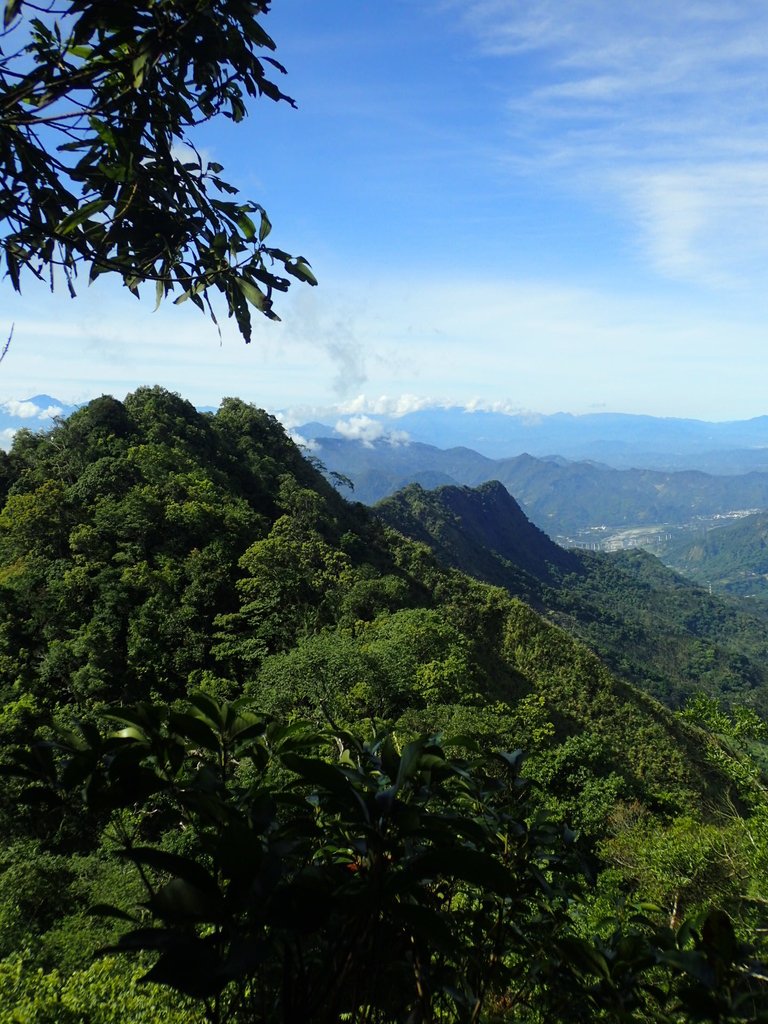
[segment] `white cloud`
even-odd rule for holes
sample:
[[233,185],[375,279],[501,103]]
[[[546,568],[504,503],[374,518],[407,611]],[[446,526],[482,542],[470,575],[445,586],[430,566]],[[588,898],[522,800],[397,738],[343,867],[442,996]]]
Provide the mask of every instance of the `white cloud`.
[[366,415],[357,415],[345,420],[340,418],[335,425],[335,431],[350,440],[358,440],[370,447],[375,440],[383,440],[394,446],[409,444],[410,438],[406,431],[396,431],[388,430],[385,424]]
[[44,408],[31,401],[8,400],[0,404],[0,410],[9,415],[23,419],[29,419],[48,420],[61,415],[64,411],[62,407],[57,405],[50,405]]
[[37,418],[42,420],[46,419],[52,419],[63,414],[64,411],[62,407],[57,405],[50,405],[40,411]]
[[[453,408],[463,409],[466,413],[483,412],[492,412],[513,416],[537,416],[524,406],[509,399],[492,399],[475,396],[470,398],[421,396],[408,394],[371,396],[360,394],[349,400],[340,402],[330,407],[318,407],[306,406],[274,413],[288,430],[315,418],[328,421],[341,415],[353,417],[352,421],[340,420],[344,429],[359,429],[359,421],[363,421],[363,427],[372,430],[378,422],[370,417],[377,416],[392,420],[416,412]],[[392,443],[409,443],[410,437],[406,431],[394,431],[383,425],[375,440],[384,437]],[[349,422],[355,422],[352,428],[347,427]],[[336,429],[343,433],[337,424]]]
[[354,398],[341,403],[336,407],[338,411],[346,414],[363,413],[369,413],[397,418],[413,412],[429,408],[445,407],[449,403],[425,396],[419,396],[412,394],[405,394],[398,396],[392,396],[382,395],[376,398],[360,394]]
[[320,445],[313,439],[309,439],[294,430],[288,430],[287,432],[289,437],[297,446],[310,452],[314,452],[320,449]]
[[2,403],[0,407],[7,414],[23,419],[42,418],[41,414],[43,411],[39,406],[32,402],[26,401],[9,400]]
[[672,170],[624,178],[624,185],[644,232],[647,251],[654,263],[670,276],[691,277],[717,285],[735,285],[739,283],[738,275],[742,269],[768,260],[768,162],[759,164],[731,164],[711,165],[704,169]]
[[0,432],[0,448],[7,450],[10,448],[14,437],[17,432],[17,430],[13,428],[6,428]]
[[482,412],[491,412],[509,416],[530,415],[518,405],[509,400],[490,400],[478,398],[473,398],[464,404],[464,409],[467,413]]
[[381,422],[364,415],[358,415],[346,420],[338,420],[335,426],[335,430],[344,437],[351,440],[359,440],[369,444],[383,436],[385,432],[385,427]]
[[411,441],[411,437],[407,431],[399,430],[395,431],[391,430],[387,432],[385,439],[391,446],[396,447],[409,445]]
[[507,70],[510,146],[503,160],[511,173],[551,174],[558,189],[566,187],[590,203],[599,194],[606,210],[612,208],[618,220],[629,212],[638,233],[638,249],[661,274],[710,286],[764,286],[768,261],[768,151],[764,126],[768,118],[768,7],[754,0],[729,5],[704,2],[613,4],[600,0],[572,0],[566,5],[556,0],[461,0],[462,23],[473,32],[482,52],[497,59],[497,75]]
[[359,339],[354,317],[348,310],[338,306],[330,307],[314,293],[304,288],[292,296],[291,314],[286,323],[285,332],[292,341],[307,342],[324,351],[333,363],[336,371],[332,383],[333,390],[340,397],[361,386],[367,379],[364,351]]

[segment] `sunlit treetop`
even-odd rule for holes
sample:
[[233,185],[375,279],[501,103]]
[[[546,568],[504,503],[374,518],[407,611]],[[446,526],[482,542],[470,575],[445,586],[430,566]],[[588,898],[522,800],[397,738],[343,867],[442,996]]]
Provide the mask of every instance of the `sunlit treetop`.
[[317,283],[306,260],[267,244],[272,224],[260,203],[240,200],[235,187],[222,178],[222,165],[205,160],[196,147],[194,129],[220,115],[238,123],[246,116],[248,99],[261,96],[295,105],[276,83],[286,70],[272,55],[276,46],[259,21],[270,9],[266,0],[5,0],[0,46],[0,267],[18,292],[26,273],[51,282],[62,276],[72,295],[77,274],[85,270],[90,281],[105,273],[117,274],[136,296],[142,283],[154,282],[157,302],[172,294],[177,304],[189,299],[216,320],[210,292],[220,291],[246,342],[251,338],[250,305],[270,319],[279,319],[273,308],[274,293],[287,291],[291,277],[313,284]]

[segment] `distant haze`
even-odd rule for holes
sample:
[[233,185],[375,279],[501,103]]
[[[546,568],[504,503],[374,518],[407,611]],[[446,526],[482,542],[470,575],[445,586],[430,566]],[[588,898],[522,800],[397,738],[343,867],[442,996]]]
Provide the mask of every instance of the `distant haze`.
[[138,302],[104,275],[70,301],[64,280],[51,296],[46,282],[28,281],[19,297],[6,279],[0,285],[0,343],[15,325],[12,345],[0,368],[0,399],[49,391],[72,404],[105,392],[120,396],[142,384],[160,384],[203,406],[230,394],[269,409],[344,403],[359,394],[437,396],[455,406],[478,400],[548,413],[616,411],[717,420],[743,419],[768,413],[766,329],[768,322],[768,5],[757,0],[624,4],[583,0],[402,0],[379,2],[281,0],[263,21],[289,74],[281,82],[299,109],[255,100],[242,124],[215,120],[192,139],[209,160],[220,162],[243,199],[263,203],[274,226],[269,243],[310,259],[319,288],[295,287],[276,304],[283,323],[258,322],[251,346],[245,346],[219,306],[221,333],[189,304],[155,306],[151,284]]

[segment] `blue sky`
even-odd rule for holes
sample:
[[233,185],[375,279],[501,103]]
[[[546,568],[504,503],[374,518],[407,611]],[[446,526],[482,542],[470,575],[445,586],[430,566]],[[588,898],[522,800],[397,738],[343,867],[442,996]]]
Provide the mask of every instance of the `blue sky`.
[[310,260],[321,283],[317,289],[296,285],[280,306],[282,324],[259,323],[247,348],[227,324],[221,343],[213,325],[187,306],[154,308],[150,288],[142,304],[104,281],[72,300],[28,285],[20,299],[0,282],[0,331],[16,323],[12,346],[0,369],[0,401],[42,392],[76,402],[106,391],[120,396],[141,383],[161,383],[206,406],[232,393],[271,409],[293,409],[298,420],[329,405],[359,411],[441,402],[544,412],[620,411],[736,420],[768,413],[768,8],[758,2],[617,4],[604,0],[277,0],[265,22],[290,73],[284,84],[300,108],[256,102],[244,125],[208,125],[198,142],[248,197],[264,203],[273,222],[275,243]]

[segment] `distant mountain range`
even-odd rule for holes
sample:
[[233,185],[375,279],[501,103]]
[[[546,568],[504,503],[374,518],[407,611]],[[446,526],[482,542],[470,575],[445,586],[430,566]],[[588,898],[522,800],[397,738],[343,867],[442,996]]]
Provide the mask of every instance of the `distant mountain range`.
[[365,442],[322,437],[314,442],[314,453],[329,471],[345,474],[354,484],[354,497],[369,505],[414,482],[426,488],[447,484],[475,486],[487,480],[498,480],[514,495],[528,517],[549,535],[563,543],[574,542],[583,531],[592,530],[597,545],[604,531],[657,528],[662,532],[730,512],[768,508],[768,472],[755,472],[734,476],[718,476],[697,471],[662,472],[644,469],[616,469],[592,462],[573,462],[557,457],[542,459],[525,454],[496,461],[466,448],[441,449],[420,443],[392,444],[384,440]]
[[[542,415],[533,413],[517,414],[452,407],[423,408],[397,416],[374,413],[333,414],[297,427],[295,431],[305,439],[331,438],[369,443],[387,439],[397,444],[420,443],[445,449],[467,448],[492,460],[526,454],[539,458],[558,456],[571,461],[592,461],[616,468],[643,468],[668,471],[694,469],[713,474],[741,474],[753,471],[768,471],[768,415],[745,420],[718,423],[689,419],[611,413]],[[23,427],[34,429],[49,426],[54,415],[69,415],[76,407],[44,393],[29,398],[0,401],[0,444],[8,448],[14,431]],[[449,481],[435,477],[431,481],[433,485]],[[201,407],[199,411],[216,411],[211,407]]]
[[651,468],[661,470],[696,469],[712,473],[739,473],[768,469],[768,415],[747,420],[717,423],[697,420],[610,413],[575,415],[565,413],[517,415],[452,407],[423,409],[398,416],[375,414],[349,414],[304,424],[296,429],[305,438],[331,437],[372,442],[387,436],[447,448],[468,447],[490,458],[503,458],[525,453],[538,457],[557,455],[573,460],[595,460],[617,468]]

